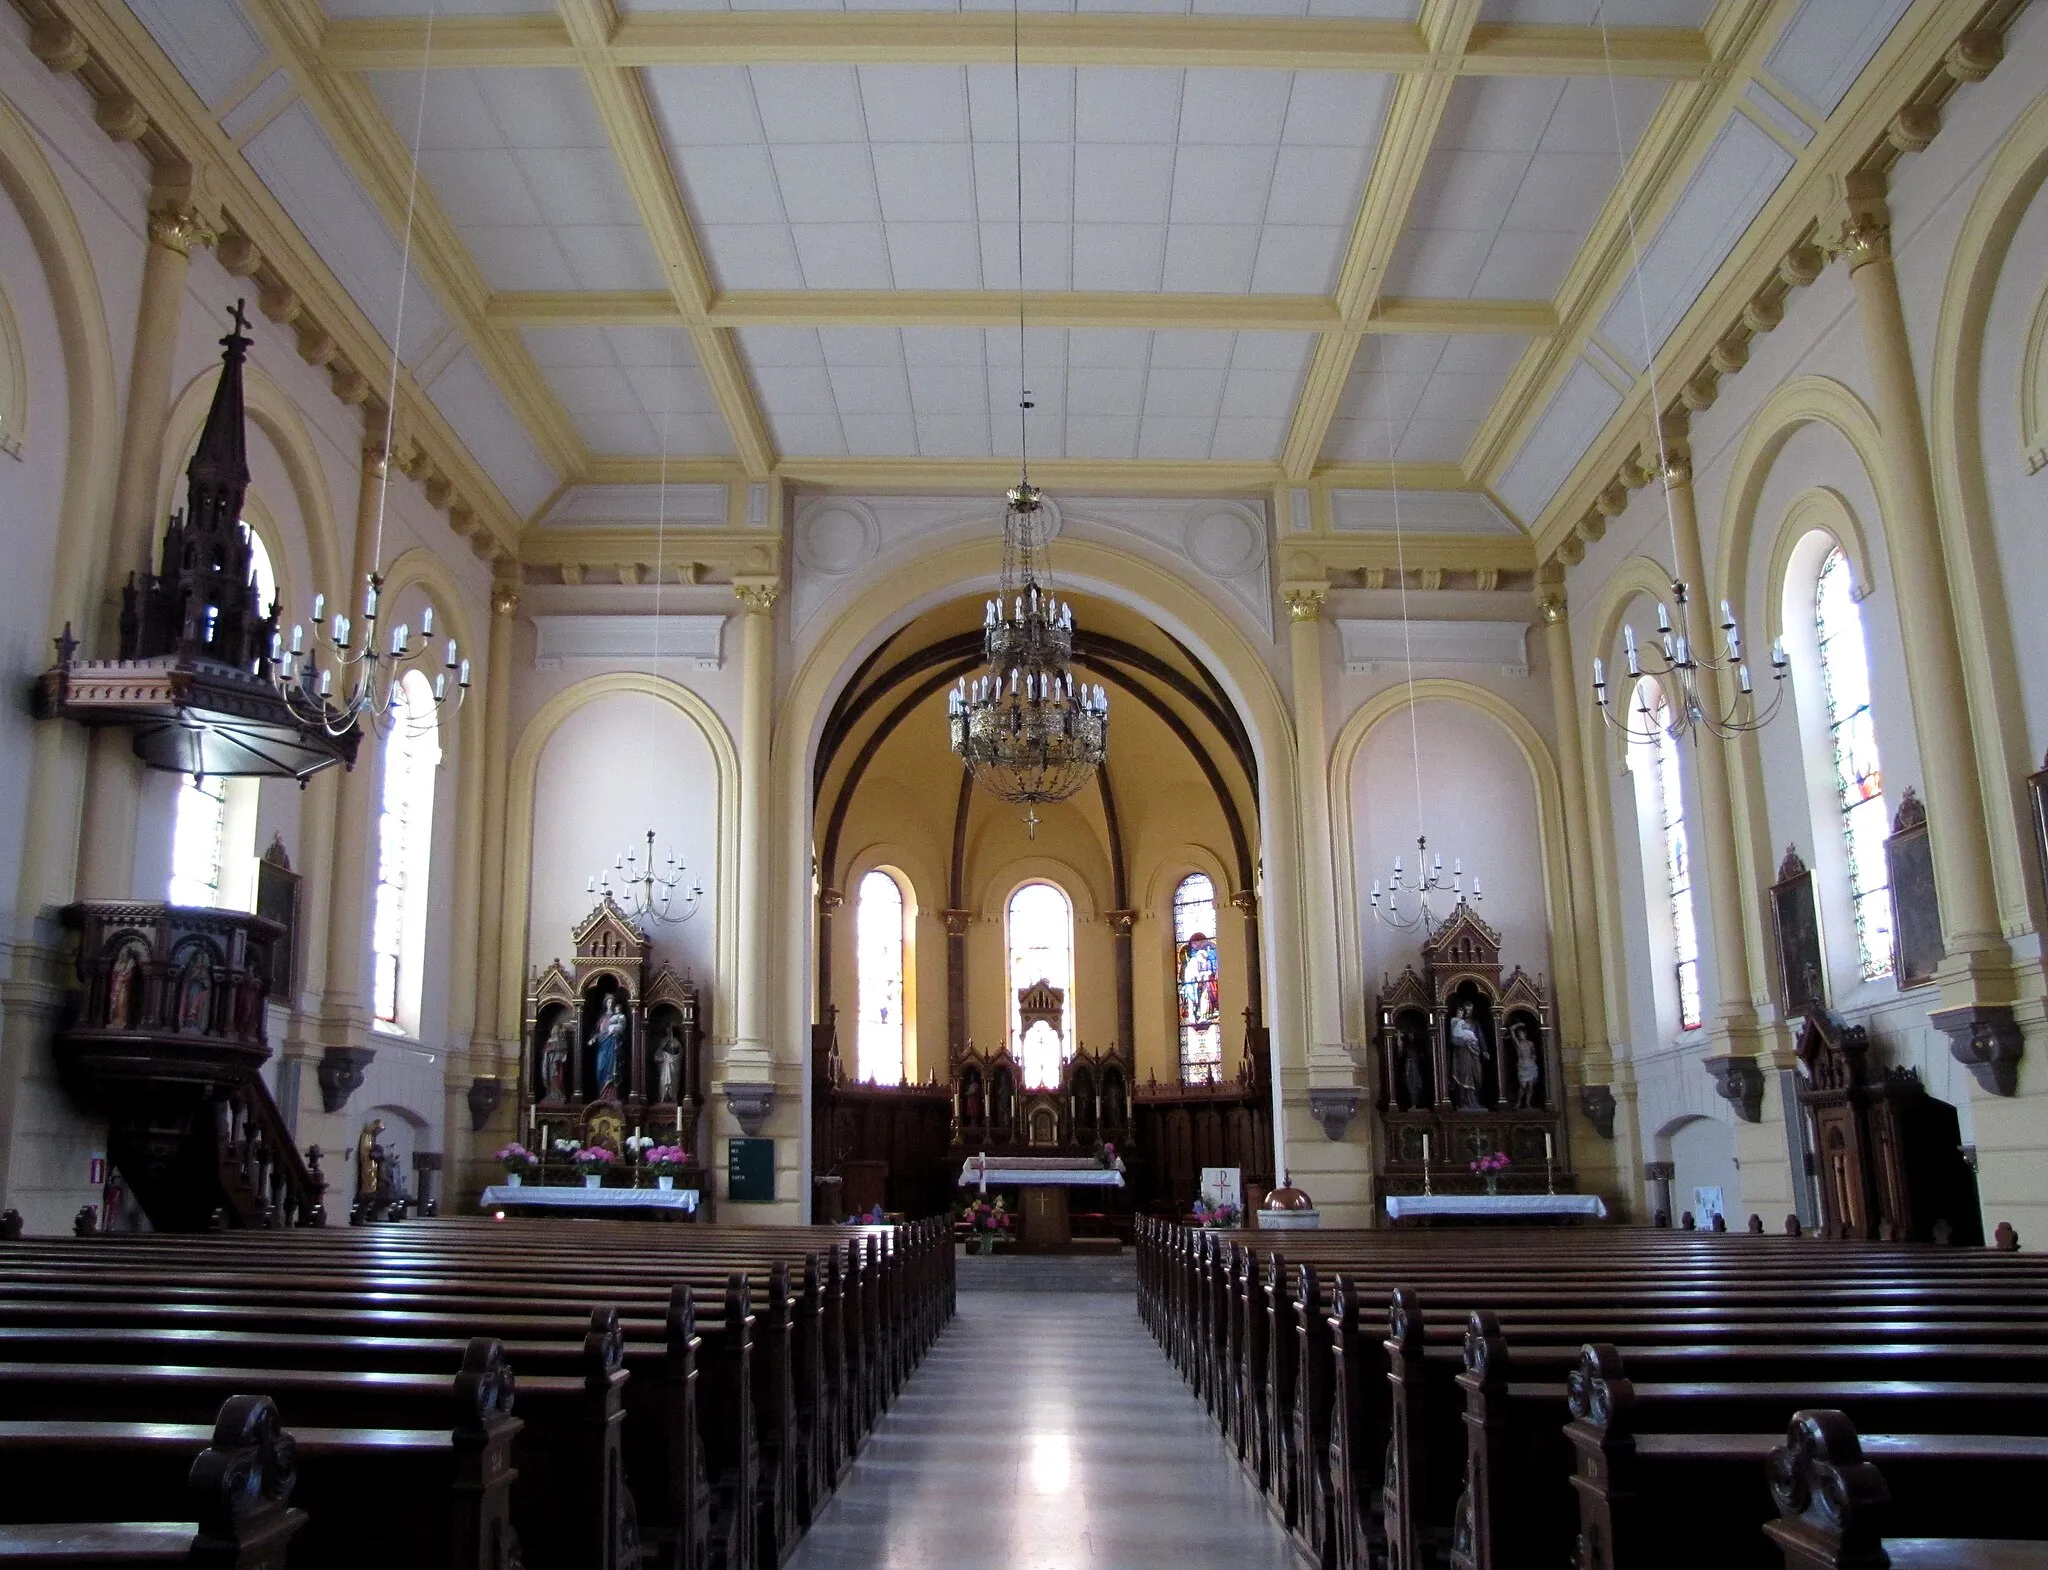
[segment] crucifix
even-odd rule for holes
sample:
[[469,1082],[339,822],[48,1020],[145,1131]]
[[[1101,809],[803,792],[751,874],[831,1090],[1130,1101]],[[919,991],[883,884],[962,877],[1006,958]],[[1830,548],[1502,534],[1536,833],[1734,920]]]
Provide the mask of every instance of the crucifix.
[[229,313],[235,334],[244,335],[249,324],[246,316],[244,299],[238,298]]
[[1027,833],[1027,839],[1035,841],[1036,830],[1041,821],[1035,813],[1035,807],[1028,807],[1023,820]]

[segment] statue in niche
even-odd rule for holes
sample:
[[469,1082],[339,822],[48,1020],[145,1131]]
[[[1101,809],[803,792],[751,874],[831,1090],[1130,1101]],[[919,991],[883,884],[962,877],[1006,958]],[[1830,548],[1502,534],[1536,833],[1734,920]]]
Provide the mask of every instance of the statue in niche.
[[1527,1021],[1517,1019],[1509,1026],[1509,1036],[1515,1052],[1517,1089],[1515,1105],[1517,1109],[1528,1109],[1536,1104],[1541,1072],[1538,1045]]
[[181,1029],[202,1030],[207,1028],[211,997],[211,980],[210,967],[203,952],[195,951],[184,967],[179,980],[179,1025]]
[[619,1005],[617,993],[606,993],[604,1010],[597,1020],[593,1035],[595,1088],[593,1099],[602,1098],[608,1092],[617,1094],[620,1068],[620,1053],[624,1043],[627,1019]]
[[568,1093],[568,1069],[570,1054],[568,1015],[565,1011],[556,1020],[542,1048],[541,1059],[542,1078],[548,1098],[557,1101],[566,1101]]
[[135,985],[140,969],[140,961],[136,946],[124,945],[112,968],[109,985],[108,1023],[116,1027],[128,1027],[134,1024]]
[[1485,1110],[1483,1097],[1487,1057],[1487,1047],[1478,1025],[1473,1018],[1473,1004],[1467,1002],[1460,1005],[1448,1023],[1449,1073],[1456,1092],[1456,1107],[1464,1112]]
[[381,1119],[372,1119],[360,1132],[356,1148],[357,1192],[358,1197],[368,1197],[377,1194],[387,1157],[379,1138],[385,1126]]
[[1398,1025],[1398,1063],[1402,1089],[1406,1098],[1404,1111],[1426,1109],[1432,1102],[1430,1052],[1422,1020],[1417,1016],[1407,1016]]
[[665,1104],[677,1102],[679,1095],[683,1049],[677,1024],[670,1020],[654,1053],[657,1066],[657,1085],[656,1102]]

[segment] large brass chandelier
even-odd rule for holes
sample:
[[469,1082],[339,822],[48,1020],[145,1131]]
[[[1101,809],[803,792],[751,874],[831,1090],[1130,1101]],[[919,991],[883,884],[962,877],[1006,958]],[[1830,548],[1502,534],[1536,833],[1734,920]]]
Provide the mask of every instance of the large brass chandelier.
[[1102,686],[1076,681],[1070,669],[1074,632],[1072,606],[1054,595],[1045,566],[1048,522],[1040,491],[1025,477],[1007,493],[1002,571],[997,596],[986,603],[983,632],[987,671],[970,682],[964,677],[948,696],[950,742],[981,788],[1019,806],[1058,802],[1073,796],[1105,761],[1108,701]]
[[[1076,681],[1070,669],[1074,634],[1072,608],[1053,594],[1048,563],[1051,522],[1041,491],[1029,481],[1028,416],[1033,404],[1028,387],[1019,387],[1020,481],[1007,492],[998,594],[985,605],[984,649],[988,670],[970,682],[963,678],[947,696],[951,745],[981,788],[1006,801],[1027,807],[1026,832],[1035,838],[1035,804],[1061,802],[1078,792],[1106,758],[1107,700],[1103,687]],[[1025,351],[1020,5],[1013,0],[1013,88],[1015,96],[1019,371],[1024,375]]]

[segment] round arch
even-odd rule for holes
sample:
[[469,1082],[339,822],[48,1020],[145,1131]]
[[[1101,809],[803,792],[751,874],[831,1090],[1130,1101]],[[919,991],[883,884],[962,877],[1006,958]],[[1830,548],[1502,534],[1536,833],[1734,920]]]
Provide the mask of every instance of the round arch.
[[[297,407],[275,381],[255,365],[245,364],[243,371],[246,416],[269,440],[285,469],[300,518],[308,562],[316,584],[333,585],[345,581],[330,494],[316,444]],[[157,518],[165,517],[176,504],[177,488],[201,429],[219,376],[218,368],[210,368],[191,379],[175,397],[166,420],[162,466],[157,483]],[[276,563],[281,586],[293,579],[288,560]],[[297,600],[286,598],[284,621],[293,620]]]
[[526,966],[525,941],[531,879],[530,860],[538,764],[548,741],[571,714],[601,697],[636,693],[657,699],[692,721],[712,751],[717,777],[717,864],[713,875],[718,926],[715,949],[714,1020],[732,1021],[738,938],[736,869],[738,865],[739,771],[737,750],[724,724],[700,695],[675,682],[644,672],[621,671],[598,675],[572,685],[543,704],[524,727],[509,759],[502,905],[509,917],[501,923],[498,963],[498,1017],[502,1022],[521,1019]]
[[1562,1022],[1569,1040],[1583,1040],[1583,1031],[1573,1026],[1584,1017],[1585,1000],[1578,998],[1576,950],[1570,923],[1558,918],[1569,906],[1562,785],[1551,749],[1529,719],[1505,699],[1479,685],[1452,678],[1424,678],[1384,689],[1359,707],[1347,720],[1335,739],[1327,784],[1336,868],[1344,880],[1336,906],[1340,974],[1347,1039],[1359,1043],[1369,1039],[1356,895],[1357,869],[1349,796],[1351,776],[1366,738],[1383,722],[1417,704],[1438,701],[1465,704],[1498,724],[1516,744],[1535,786],[1544,886],[1545,917],[1553,945],[1552,968]]
[[1154,868],[1145,893],[1145,902],[1141,912],[1170,918],[1172,900],[1181,883],[1191,874],[1198,872],[1211,879],[1219,907],[1227,906],[1235,892],[1225,859],[1208,846],[1188,842],[1161,856]]
[[[27,232],[50,296],[65,374],[66,452],[44,648],[69,625],[90,648],[99,645],[102,618],[111,606],[111,515],[120,414],[111,341],[92,255],[75,214],[30,124],[0,95],[0,185]],[[79,805],[83,798],[86,744],[69,726],[39,726],[30,781],[30,822],[45,825],[25,844],[19,883],[19,908],[27,910],[69,902],[77,889]]]
[[1826,533],[1842,548],[1848,559],[1857,600],[1869,595],[1875,583],[1862,522],[1845,496],[1831,487],[1814,486],[1799,492],[1789,504],[1772,540],[1764,607],[1767,640],[1775,640],[1784,633],[1784,587],[1795,553],[1806,537],[1814,533]]
[[2029,748],[2009,611],[2001,586],[1998,549],[1990,530],[1991,498],[1983,461],[1982,371],[1991,307],[2018,229],[2048,179],[2048,94],[2033,103],[2007,133],[1977,189],[1959,231],[1942,289],[1931,374],[1928,427],[1942,541],[1952,583],[1974,586],[1955,600],[1972,731],[1985,792],[1995,895],[2006,931],[2040,930],[2048,915],[2048,894],[2028,845],[2030,808],[2022,781],[2036,765]]
[[[1250,732],[1259,771],[1260,914],[1267,1012],[1276,1057],[1287,1068],[1304,1068],[1308,1062],[1307,986],[1296,814],[1297,767],[1292,720],[1275,679],[1248,634],[1186,581],[1142,558],[1099,542],[1063,536],[1058,545],[1061,583],[1137,608],[1192,649],[1216,676]],[[778,1040],[806,1036],[814,984],[811,773],[813,753],[837,692],[863,658],[913,619],[948,599],[984,590],[1000,568],[1000,543],[991,529],[980,537],[936,545],[908,559],[893,555],[874,563],[839,588],[805,625],[821,629],[808,640],[779,709],[773,740],[775,787],[786,809],[778,877],[781,986],[773,1004]],[[1276,1160],[1286,1164],[1286,1124],[1279,1101],[1281,1074],[1274,1075]],[[877,618],[877,600],[893,608]]]

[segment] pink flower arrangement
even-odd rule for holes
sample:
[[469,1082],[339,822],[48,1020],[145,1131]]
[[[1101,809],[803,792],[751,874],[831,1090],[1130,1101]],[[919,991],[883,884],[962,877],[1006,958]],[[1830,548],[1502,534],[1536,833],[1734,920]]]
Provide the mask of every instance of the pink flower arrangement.
[[1494,1151],[1483,1155],[1469,1164],[1469,1171],[1477,1175],[1493,1176],[1505,1171],[1511,1164],[1509,1157],[1504,1152]]
[[999,1197],[992,1203],[985,1200],[976,1200],[963,1208],[962,1217],[976,1233],[989,1233],[1007,1231],[1011,1222],[1004,1200]]
[[677,1145],[655,1145],[645,1150],[641,1158],[645,1165],[660,1175],[675,1175],[690,1164],[690,1156],[688,1151]]
[[537,1171],[540,1159],[516,1140],[495,1153],[494,1159],[503,1165],[507,1172],[525,1174]]
[[585,1146],[578,1149],[571,1158],[574,1164],[588,1172],[603,1172],[617,1159],[613,1152],[601,1146]]
[[1192,1209],[1197,1226],[1212,1228],[1229,1228],[1239,1226],[1241,1219],[1241,1213],[1238,1207],[1227,1203],[1220,1203],[1212,1208],[1198,1197]]

